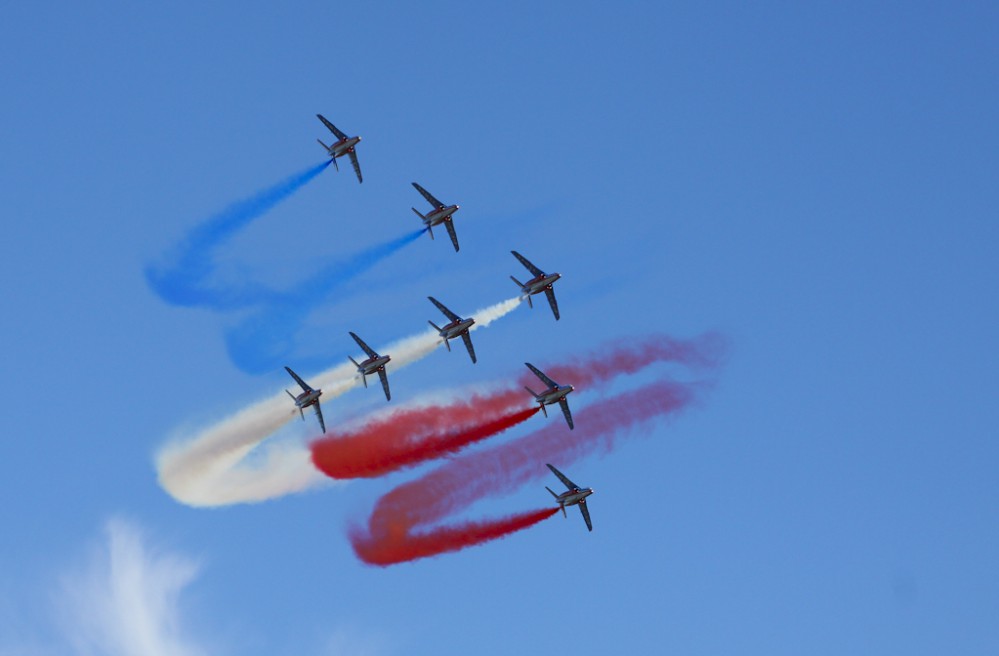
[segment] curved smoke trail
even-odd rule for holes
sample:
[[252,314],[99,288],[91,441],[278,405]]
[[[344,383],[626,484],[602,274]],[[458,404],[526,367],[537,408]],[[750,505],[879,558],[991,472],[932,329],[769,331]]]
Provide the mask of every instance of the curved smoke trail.
[[[489,521],[437,527],[437,523],[485,497],[548,474],[545,461],[564,465],[596,450],[610,451],[618,439],[636,428],[650,428],[654,420],[669,416],[690,405],[708,384],[701,382],[678,382],[660,375],[661,380],[595,403],[576,414],[576,430],[571,431],[559,420],[522,438],[482,452],[452,458],[448,464],[381,497],[365,527],[352,526],[348,533],[357,556],[368,563],[383,566],[461,549],[527,527],[549,515],[530,513]],[[381,473],[425,459],[454,454],[458,449],[507,429],[497,418],[516,405],[516,391],[505,389],[484,396],[418,410],[397,411],[370,422],[354,433],[331,435],[313,444],[313,460],[322,471],[336,478]],[[545,367],[546,371],[562,382],[598,393],[619,375],[632,374],[659,362],[678,363],[694,370],[713,370],[724,356],[725,342],[718,334],[708,334],[693,340],[677,340],[663,336],[631,341],[576,360],[573,364]],[[482,409],[480,420],[474,421],[474,406]]]
[[[417,239],[426,229],[422,228],[374,245],[324,266],[290,289],[277,290],[255,282],[223,283],[212,280],[216,271],[215,257],[219,248],[260,217],[307,184],[326,168],[332,160],[327,160],[257,194],[230,206],[191,230],[163,264],[146,266],[145,275],[149,287],[163,300],[173,305],[188,307],[201,307],[223,313],[240,312],[237,323],[225,331],[226,348],[232,362],[242,371],[253,374],[262,374],[289,363],[301,369],[309,364],[294,357],[295,338],[308,317],[317,307],[330,302],[333,293]],[[312,361],[324,359],[321,354]]]
[[229,310],[242,308],[272,300],[272,292],[259,286],[247,286],[242,288],[213,289],[205,284],[215,271],[213,257],[217,249],[238,232],[288,198],[327,168],[333,160],[328,160],[301,172],[247,199],[236,202],[193,229],[176,249],[166,265],[145,267],[146,280],[155,293],[169,304],[187,307],[201,306],[219,310]]
[[[241,411],[192,435],[182,436],[164,446],[155,457],[160,485],[177,500],[188,505],[205,507],[262,501],[313,487],[329,480],[312,466],[310,449],[299,443],[278,443],[257,453],[258,447],[298,414],[283,390]],[[380,351],[393,356],[388,368],[391,373],[421,359],[436,349],[441,343],[437,331],[428,330],[389,345]],[[345,363],[306,379],[314,386],[323,390],[322,402],[326,402],[362,383],[352,364]],[[476,312],[474,329],[485,327],[518,307],[521,298],[513,298]]]
[[[331,294],[418,238],[426,230],[421,228],[399,237],[370,247],[358,253],[324,267],[289,291],[272,295],[262,307],[227,331],[225,337],[227,351],[233,363],[242,371],[252,374],[266,373],[292,361],[295,347],[294,338],[307,318],[316,308],[329,303]],[[295,359],[294,366],[301,367],[308,365]]]
[[[457,550],[503,536],[531,525],[550,515],[539,516],[540,511],[494,520],[435,526],[441,521],[465,509],[477,501],[500,492],[506,492],[520,485],[550,475],[543,463],[552,462],[561,467],[593,452],[609,453],[620,439],[634,433],[649,433],[654,421],[674,414],[691,405],[704,384],[659,381],[596,403],[576,414],[576,430],[571,431],[563,424],[554,422],[517,440],[486,450],[454,458],[439,468],[413,481],[400,485],[379,499],[366,526],[349,526],[348,535],[357,556],[368,564],[385,566]],[[524,521],[528,517],[536,518],[534,522]]]
[[470,445],[499,433],[527,420],[539,411],[538,407],[525,407],[527,399],[523,390],[505,390],[488,393],[478,393],[444,403],[403,407],[376,414],[374,418],[367,418],[357,427],[330,431],[311,445],[312,460],[317,469],[333,479],[374,478],[433,459],[453,455]]

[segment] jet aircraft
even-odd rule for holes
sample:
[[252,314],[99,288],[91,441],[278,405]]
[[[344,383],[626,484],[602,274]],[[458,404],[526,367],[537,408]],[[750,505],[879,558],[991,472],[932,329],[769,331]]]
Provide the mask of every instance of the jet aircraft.
[[348,357],[357,368],[358,372],[361,373],[365,387],[367,387],[366,375],[377,373],[379,377],[387,400],[390,400],[390,393],[385,366],[392,358],[388,355],[382,356],[369,347],[365,342],[354,333],[350,331],[350,335],[368,356],[367,359],[360,363],[349,356]]
[[458,315],[454,313],[433,297],[427,297],[438,309],[450,319],[450,322],[443,327],[439,327],[431,321],[427,322],[436,330],[443,339],[448,351],[450,350],[449,340],[459,336],[462,338],[473,363],[476,363],[476,357],[470,335],[470,328],[475,322],[473,318],[463,319]]
[[359,182],[363,182],[355,147],[361,140],[361,136],[349,137],[337,128],[321,114],[316,115],[328,129],[337,137],[337,141],[328,146],[321,140],[316,140],[326,149],[329,156],[338,170],[336,158],[346,155],[348,156],[352,164]]
[[303,390],[299,395],[295,396],[290,391],[286,390],[286,392],[294,401],[304,422],[304,408],[313,406],[321,428],[322,432],[326,432],[324,421],[320,405],[319,398],[322,393],[322,389],[313,389],[301,378],[293,371],[289,367],[285,366],[286,371],[290,374]]
[[562,276],[558,273],[547,274],[516,251],[510,251],[535,277],[523,284],[511,275],[511,279],[521,288],[521,294],[528,299],[529,306],[533,308],[531,296],[539,293],[544,292],[547,298],[556,319],[560,317],[557,303],[553,289],[553,284]]
[[567,401],[565,397],[575,389],[570,385],[559,385],[541,371],[528,362],[524,364],[549,387],[541,393],[536,393],[528,387],[524,388],[533,395],[547,418],[547,411],[545,406],[558,403],[561,408],[570,430],[574,429],[573,421]]
[[551,464],[546,463],[548,467],[561,481],[568,489],[561,494],[557,494],[546,486],[546,488],[553,496],[560,506],[564,516],[566,516],[566,506],[578,505],[589,531],[592,531],[592,525],[591,520],[586,502],[586,498],[595,491],[591,488],[581,488],[575,484]]
[[432,227],[443,223],[447,230],[456,252],[459,250],[459,245],[452,219],[453,214],[459,210],[459,205],[454,205],[446,206],[416,182],[411,183],[434,208],[426,215],[421,214],[416,208],[411,208],[421,219],[424,223],[430,235],[431,239],[433,239]]

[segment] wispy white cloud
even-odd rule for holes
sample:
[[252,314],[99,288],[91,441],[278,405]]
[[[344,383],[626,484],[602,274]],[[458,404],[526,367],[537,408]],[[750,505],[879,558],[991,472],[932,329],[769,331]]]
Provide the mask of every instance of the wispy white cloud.
[[[106,523],[103,538],[86,557],[56,579],[56,585],[27,586],[0,581],[0,656],[214,656],[234,650],[218,644],[218,639],[198,635],[193,625],[206,626],[206,620],[186,593],[199,576],[200,564],[193,558],[153,545],[136,523],[114,518]],[[293,652],[332,656],[387,656],[398,651],[385,634],[343,623],[318,630],[303,649]],[[38,597],[39,605],[31,597]]]
[[138,528],[125,520],[113,519],[106,524],[106,543],[101,545],[83,570],[63,577],[59,596],[60,618],[66,639],[77,654],[111,656],[198,656],[209,653],[185,634],[179,604],[181,593],[198,576],[198,564],[185,556],[155,550],[149,547]]

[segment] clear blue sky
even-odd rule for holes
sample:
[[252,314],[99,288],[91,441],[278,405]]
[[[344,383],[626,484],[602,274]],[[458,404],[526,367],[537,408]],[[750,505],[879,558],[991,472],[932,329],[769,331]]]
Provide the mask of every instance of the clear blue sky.
[[[999,11],[993,3],[657,3],[198,4],[20,4],[0,9],[3,251],[4,436],[0,443],[0,654],[129,653],[126,638],[85,636],[87,598],[106,599],[108,536],[150,573],[138,590],[163,594],[185,646],[139,653],[300,654],[518,653],[883,654],[995,653],[999,648],[999,459],[997,154],[999,150]],[[382,570],[357,562],[343,529],[405,475],[210,512],[179,505],[157,486],[151,455],[176,428],[209,422],[288,383],[283,371],[251,376],[232,364],[223,342],[234,316],[168,306],[150,291],[141,272],[194,226],[230,203],[321,161],[319,112],[364,140],[358,149],[366,181],[358,186],[349,167],[327,171],[220,252],[222,276],[291,286],[323,264],[415,228],[413,179],[462,209],[457,222],[462,250],[421,238],[309,316],[298,338],[301,358],[352,354],[348,329],[379,345],[421,329],[435,313],[424,297],[431,293],[461,312],[511,297],[512,247],[564,276],[558,289],[562,320],[525,308],[476,335],[477,366],[458,353],[436,353],[393,379],[393,397],[503,377],[525,360],[563,359],[613,339],[657,331],[685,337],[716,329],[730,337],[732,355],[704,404],[609,455],[577,463],[568,475],[597,489],[591,504],[595,531],[557,517],[507,539],[452,555]],[[516,489],[482,511],[523,510],[549,501],[541,486]],[[129,618],[109,611],[108,633]],[[368,403],[354,391],[338,404]]]

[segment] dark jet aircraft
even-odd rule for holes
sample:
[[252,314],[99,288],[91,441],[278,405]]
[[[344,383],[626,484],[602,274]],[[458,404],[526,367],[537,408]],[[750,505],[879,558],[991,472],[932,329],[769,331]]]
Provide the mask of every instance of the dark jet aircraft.
[[350,332],[351,336],[368,356],[367,359],[360,363],[349,356],[348,357],[357,368],[358,372],[361,373],[365,387],[367,387],[366,375],[377,373],[379,377],[387,400],[390,400],[390,393],[385,366],[391,359],[389,355],[381,356],[367,345],[365,342],[354,333]]
[[294,401],[304,421],[304,408],[313,406],[321,428],[322,432],[326,432],[324,421],[320,405],[319,398],[322,393],[322,389],[313,389],[301,378],[293,371],[289,367],[285,366],[286,371],[290,374],[303,390],[299,395],[295,396],[290,391],[286,390],[286,392]]
[[534,396],[536,403],[537,401],[546,417],[547,417],[547,411],[545,406],[558,403],[561,408],[570,430],[574,429],[574,425],[568,404],[565,397],[575,389],[570,385],[559,385],[538,369],[529,363],[524,364],[549,387],[541,393],[536,393],[528,387],[524,388]]
[[433,239],[432,227],[444,223],[453,245],[456,252],[459,250],[459,245],[452,219],[453,214],[458,211],[459,205],[454,205],[446,206],[417,183],[413,182],[412,184],[434,208],[426,215],[421,214],[417,209],[411,208],[422,220],[427,228],[431,238]]
[[476,363],[476,357],[469,332],[471,327],[475,322],[473,318],[463,319],[458,315],[454,313],[433,297],[427,297],[438,309],[450,319],[450,322],[443,327],[439,327],[431,321],[427,322],[436,330],[443,339],[448,351],[450,350],[449,340],[460,336],[463,340],[473,363]]
[[539,293],[544,292],[547,298],[556,319],[559,320],[559,311],[552,285],[562,276],[558,273],[547,274],[537,267],[516,251],[510,251],[535,277],[523,284],[511,275],[511,279],[521,288],[521,294],[529,301],[529,306],[533,308],[531,296]]
[[547,464],[548,468],[556,475],[567,488],[567,491],[561,494],[557,494],[546,486],[546,488],[556,500],[561,508],[564,516],[566,516],[566,506],[578,505],[589,531],[592,531],[592,525],[591,520],[586,502],[586,498],[595,491],[591,488],[581,488],[575,484],[551,464]]
[[346,155],[348,156],[352,164],[359,182],[363,182],[362,176],[357,156],[355,151],[355,147],[361,140],[360,136],[349,137],[320,114],[316,115],[330,131],[337,137],[337,141],[328,146],[321,140],[316,139],[327,151],[328,156],[333,160],[334,166],[338,169],[336,158]]

